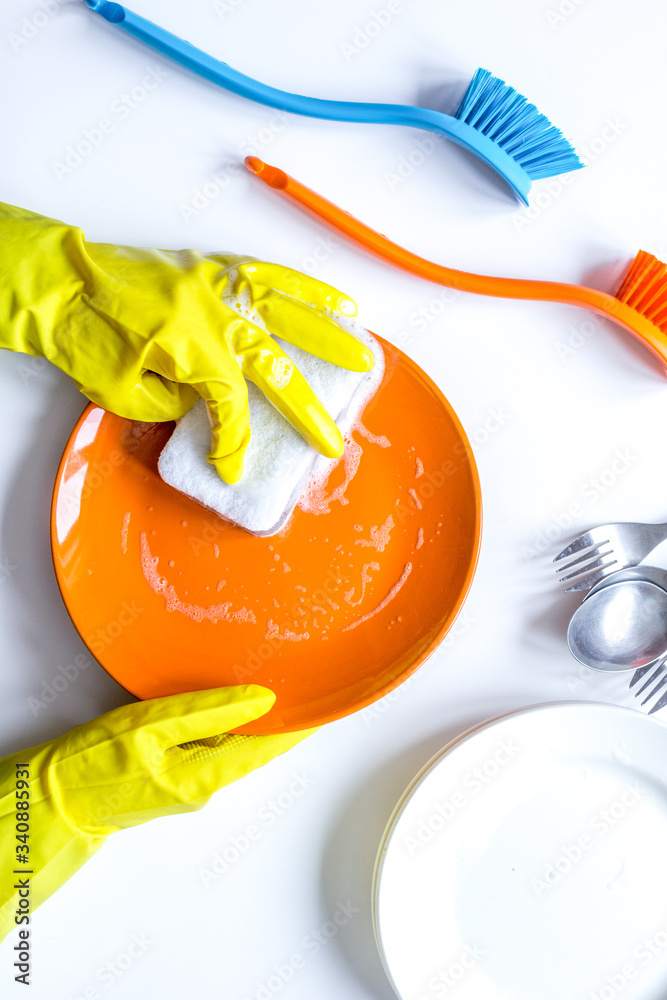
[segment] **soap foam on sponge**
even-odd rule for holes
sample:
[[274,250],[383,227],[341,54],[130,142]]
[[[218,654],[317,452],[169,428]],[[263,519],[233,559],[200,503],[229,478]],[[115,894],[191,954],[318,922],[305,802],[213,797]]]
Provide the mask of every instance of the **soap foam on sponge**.
[[[313,480],[323,480],[338,460],[326,458],[315,451],[285,419],[252,383],[248,383],[251,437],[245,458],[244,473],[241,481],[233,485],[224,483],[213,466],[207,461],[211,430],[205,403],[202,399],[181,419],[159,458],[158,469],[164,481],[224,518],[237,524],[253,534],[265,536],[277,533],[286,525],[298,501]],[[384,355],[378,341],[367,331],[350,319],[336,316],[337,322],[364,342],[376,357],[373,369],[366,373],[349,371],[322,360],[276,337],[276,341],[295,363],[346,438],[381,383],[384,373]]]

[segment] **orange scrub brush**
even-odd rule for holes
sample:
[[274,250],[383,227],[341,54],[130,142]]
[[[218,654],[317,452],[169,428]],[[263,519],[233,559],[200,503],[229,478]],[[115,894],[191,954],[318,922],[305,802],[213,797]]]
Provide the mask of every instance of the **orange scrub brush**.
[[382,259],[406,271],[435,283],[463,291],[498,297],[556,302],[584,307],[610,319],[635,337],[657,357],[667,369],[667,266],[652,255],[640,250],[628,269],[615,295],[584,286],[557,282],[496,277],[474,274],[442,266],[421,257],[397,245],[300,183],[280,169],[266,164],[257,157],[251,156],[245,159],[245,166],[269,186],[303,207],[317,218]]

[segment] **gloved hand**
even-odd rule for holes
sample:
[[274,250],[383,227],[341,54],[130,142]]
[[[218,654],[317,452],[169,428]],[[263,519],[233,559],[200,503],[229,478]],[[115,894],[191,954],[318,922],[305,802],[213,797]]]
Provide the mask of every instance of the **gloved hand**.
[[270,332],[330,362],[355,371],[369,371],[374,360],[368,348],[328,317],[332,310],[354,316],[356,304],[330,286],[287,268],[227,254],[202,255],[192,250],[168,251],[87,243],[80,229],[0,203],[0,346],[49,359],[69,375],[88,398],[122,417],[149,422],[173,420],[183,415],[200,395],[207,401],[212,428],[210,459],[223,479],[231,483],[239,481],[250,434],[245,376],[254,383],[315,449],[332,458],[344,452],[340,431],[293,363],[268,334],[220,298],[243,296],[256,309]]
[[[78,727],[52,741],[0,760],[0,942],[15,925],[28,906],[31,913],[95,853],[110,833],[157,817],[201,808],[216,790],[239,778],[298,743],[313,730],[269,736],[242,736],[225,734],[264,715],[274,704],[275,695],[265,688],[249,685],[180,694],[123,706]],[[28,895],[21,891],[21,882],[27,880]],[[32,875],[13,874],[16,870],[33,871]]]

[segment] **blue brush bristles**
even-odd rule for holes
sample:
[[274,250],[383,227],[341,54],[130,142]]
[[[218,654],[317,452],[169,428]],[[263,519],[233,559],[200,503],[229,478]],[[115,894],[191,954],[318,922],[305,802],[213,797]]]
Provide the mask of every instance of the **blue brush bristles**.
[[533,181],[581,168],[583,165],[572,146],[555,126],[519,93],[484,69],[478,68],[455,114],[456,118],[470,125],[493,141],[517,162]]

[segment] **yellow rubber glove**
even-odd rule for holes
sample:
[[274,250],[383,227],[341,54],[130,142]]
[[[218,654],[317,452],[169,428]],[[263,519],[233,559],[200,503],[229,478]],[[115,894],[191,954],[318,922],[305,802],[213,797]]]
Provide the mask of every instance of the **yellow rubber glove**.
[[253,382],[315,449],[332,458],[344,452],[340,431],[293,363],[267,332],[240,314],[234,300],[241,296],[257,311],[269,332],[323,359],[350,370],[369,371],[375,361],[366,346],[334,322],[331,311],[350,316],[357,312],[354,302],[330,286],[287,268],[233,255],[132,248],[86,242],[80,229],[0,203],[0,347],[46,357],[71,376],[86,397],[120,416],[147,422],[173,420],[183,415],[200,395],[207,401],[212,428],[210,459],[226,482],[237,482],[242,477],[244,453],[250,439],[246,378]]
[[239,778],[298,743],[313,730],[269,736],[242,736],[225,734],[264,715],[274,704],[275,695],[263,687],[247,685],[180,694],[123,706],[78,727],[52,741],[0,760],[0,942],[15,925],[28,930],[29,924],[24,919],[67,880],[96,852],[109,834],[157,817],[200,809],[217,789]]

